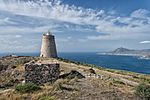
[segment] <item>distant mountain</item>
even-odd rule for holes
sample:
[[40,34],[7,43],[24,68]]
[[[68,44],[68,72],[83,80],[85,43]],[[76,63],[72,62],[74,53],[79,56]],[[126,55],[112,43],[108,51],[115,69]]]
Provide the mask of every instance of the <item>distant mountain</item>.
[[133,50],[132,50],[124,48],[120,47],[122,48],[118,48],[111,52],[112,53],[125,53],[135,51]]
[[145,49],[141,51],[150,52],[150,49]]
[[[104,54],[109,55],[127,55],[134,56],[138,56],[142,58],[150,59],[150,49],[137,50],[129,49],[121,47],[114,50],[114,51],[102,53]],[[99,53],[99,54],[103,54],[101,53]]]

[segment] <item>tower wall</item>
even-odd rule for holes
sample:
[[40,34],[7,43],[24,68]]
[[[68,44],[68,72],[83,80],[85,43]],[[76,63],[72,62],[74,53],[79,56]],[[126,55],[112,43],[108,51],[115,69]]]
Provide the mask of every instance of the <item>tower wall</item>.
[[55,37],[53,35],[49,34],[43,34],[42,43],[41,50],[41,52],[40,56],[43,57],[53,58],[57,58],[57,53],[55,41]]

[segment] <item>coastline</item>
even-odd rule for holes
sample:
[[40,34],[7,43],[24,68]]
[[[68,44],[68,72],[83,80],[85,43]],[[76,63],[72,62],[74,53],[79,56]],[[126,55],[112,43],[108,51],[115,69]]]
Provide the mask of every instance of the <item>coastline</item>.
[[[103,68],[112,70],[116,70],[127,71],[138,73],[145,74],[150,74],[149,69],[150,71],[149,64],[150,64],[149,59],[141,59],[140,57],[136,57],[129,55],[114,55],[116,56],[110,55],[111,56],[107,55],[105,56],[104,54],[99,56],[96,52],[92,53],[62,53],[60,54],[59,52],[59,57],[70,60],[71,61],[79,63],[82,63],[94,66],[103,66]],[[38,57],[38,53],[28,54],[26,53],[27,56]],[[25,56],[24,54],[22,55],[20,54],[22,53],[18,54],[20,55],[16,54],[18,57],[21,56]],[[15,56],[14,54],[13,56]]]
[[125,54],[117,53],[119,54],[111,53],[96,53],[99,55],[108,55],[121,56],[127,56],[138,57],[140,59],[150,60],[150,57],[145,56],[147,55],[134,54]]

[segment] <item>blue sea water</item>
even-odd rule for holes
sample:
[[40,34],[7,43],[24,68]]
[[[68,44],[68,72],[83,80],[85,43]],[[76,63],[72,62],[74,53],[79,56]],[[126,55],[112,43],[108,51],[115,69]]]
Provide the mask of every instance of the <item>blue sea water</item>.
[[[105,68],[115,69],[124,70],[140,73],[146,74],[150,74],[150,60],[142,59],[137,58],[139,57],[127,56],[120,56],[116,55],[118,56],[112,55],[99,55],[95,53],[58,53],[59,57],[60,57],[74,61],[76,61],[89,64],[93,64],[99,66],[101,66]],[[21,53],[19,54],[19,53],[15,55],[30,56],[37,56],[40,54],[36,53]],[[0,54],[0,56],[3,56],[8,54]]]

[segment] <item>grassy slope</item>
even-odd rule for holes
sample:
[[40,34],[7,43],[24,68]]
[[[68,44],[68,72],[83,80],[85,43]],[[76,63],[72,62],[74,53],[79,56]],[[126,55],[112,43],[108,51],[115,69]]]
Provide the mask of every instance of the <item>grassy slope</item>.
[[[133,100],[137,98],[134,95],[134,90],[137,85],[142,82],[146,82],[146,83],[150,84],[150,75],[139,74],[126,71],[113,70],[109,69],[105,69],[101,67],[96,66],[87,64],[82,64],[78,62],[73,62],[68,60],[62,59],[52,59],[44,58],[24,57],[20,57],[18,58],[13,58],[1,59],[0,62],[3,63],[7,63],[12,66],[8,67],[16,66],[16,68],[13,68],[12,71],[17,71],[21,73],[24,73],[24,68],[23,64],[24,64],[29,61],[34,60],[40,63],[47,63],[56,62],[60,63],[61,70],[61,74],[69,72],[72,70],[76,70],[86,76],[86,78],[84,79],[61,79],[57,80],[54,84],[46,84],[43,86],[41,86],[42,89],[38,91],[31,93],[26,93],[22,94],[15,91],[13,86],[4,90],[0,89],[0,100],[29,100],[37,100],[43,96],[47,96],[55,99],[66,100],[86,100],[86,99],[90,100],[97,99],[99,100],[100,98],[103,100],[123,100],[121,99],[129,100]],[[15,80],[13,77],[5,75],[1,75],[0,79],[0,83],[11,82],[9,81]],[[89,70],[90,68],[94,69],[97,75],[102,76],[101,78],[97,78],[94,74],[91,74]],[[23,80],[23,76],[22,78],[20,73],[20,76],[18,80],[14,86],[19,83]],[[15,83],[15,81],[12,82]]]

